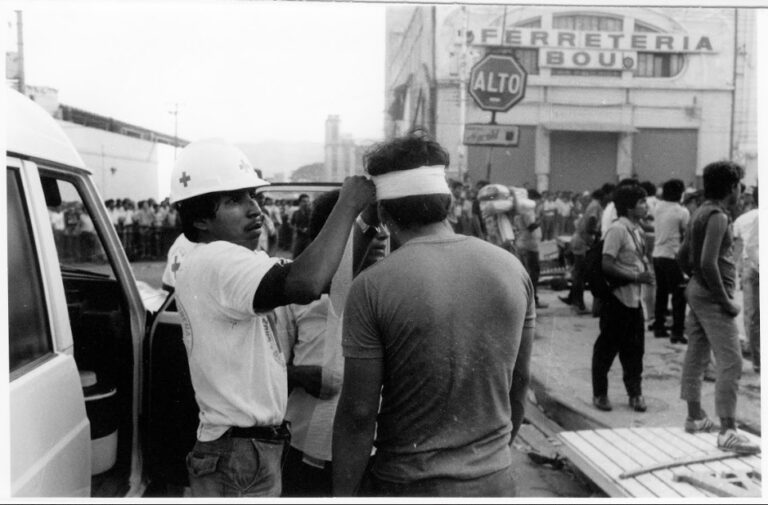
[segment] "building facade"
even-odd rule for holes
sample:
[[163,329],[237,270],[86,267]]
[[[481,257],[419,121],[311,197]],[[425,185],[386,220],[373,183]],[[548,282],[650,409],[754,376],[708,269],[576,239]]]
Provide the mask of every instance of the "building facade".
[[345,177],[364,173],[363,157],[365,150],[373,143],[370,141],[357,141],[352,136],[341,134],[341,118],[337,115],[331,115],[326,119],[325,132],[324,180],[331,182],[342,182]]
[[151,198],[158,202],[169,196],[170,176],[175,157],[175,149],[185,146],[188,142],[178,138],[60,103],[57,90],[51,87],[26,85],[25,94],[40,105],[55,118],[72,142],[88,168],[92,171],[95,184],[104,200],[129,198],[135,202]]
[[[450,173],[455,178],[483,179],[541,190],[591,190],[606,182],[632,176],[658,184],[674,176],[697,186],[704,166],[714,160],[735,159],[747,167],[746,184],[757,183],[756,68],[755,13],[751,9],[540,6],[425,5],[388,7],[386,69],[387,136],[398,135],[417,125],[427,128],[451,153]],[[494,113],[481,109],[467,92],[494,85],[472,77],[471,68],[487,54],[512,55],[528,75],[523,99],[507,111]],[[463,145],[466,124],[490,124],[494,119],[496,124],[517,126],[516,146]]]

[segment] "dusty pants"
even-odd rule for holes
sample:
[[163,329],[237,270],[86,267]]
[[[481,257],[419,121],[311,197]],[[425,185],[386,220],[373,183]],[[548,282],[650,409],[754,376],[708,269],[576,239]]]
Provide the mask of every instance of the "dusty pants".
[[719,418],[735,418],[738,388],[742,365],[741,350],[735,316],[729,316],[718,303],[713,301],[711,293],[697,281],[695,277],[690,280],[686,289],[686,296],[690,309],[685,325],[685,330],[688,340],[688,345],[683,367],[681,385],[681,399],[690,402],[700,402],[702,379],[710,359],[710,353],[714,352],[716,373],[715,392],[715,412]]

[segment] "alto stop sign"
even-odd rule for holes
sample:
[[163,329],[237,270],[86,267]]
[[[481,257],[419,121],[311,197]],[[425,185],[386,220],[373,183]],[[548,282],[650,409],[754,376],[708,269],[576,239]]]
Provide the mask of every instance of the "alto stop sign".
[[492,111],[504,112],[523,99],[525,92],[527,73],[512,55],[488,54],[474,65],[471,71],[469,83],[469,93],[481,109]]

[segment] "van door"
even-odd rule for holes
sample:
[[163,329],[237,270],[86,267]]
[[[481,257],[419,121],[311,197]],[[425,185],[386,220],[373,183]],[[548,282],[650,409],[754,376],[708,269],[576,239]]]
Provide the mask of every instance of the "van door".
[[155,314],[145,346],[145,382],[148,386],[143,407],[146,422],[144,455],[146,469],[151,481],[146,496],[183,496],[189,484],[186,466],[186,456],[192,449],[195,443],[199,412],[191,381],[186,351],[183,341],[180,315],[177,311],[173,293]]
[[[67,378],[51,379],[46,368],[45,384],[29,385],[22,390],[27,381],[12,377],[12,467],[18,467],[20,479],[29,466],[49,480],[52,470],[47,466],[51,448],[41,447],[37,462],[30,461],[30,447],[46,437],[52,423],[69,424],[71,420],[59,421],[59,412],[65,414],[74,409],[85,427],[87,456],[81,455],[63,471],[85,472],[92,497],[138,496],[147,484],[143,478],[138,429],[141,352],[146,316],[133,274],[88,171],[42,162],[23,161],[9,167],[9,215],[11,211],[11,190],[14,178],[20,180],[19,206],[30,215],[32,242],[28,251],[19,251],[16,263],[38,254],[43,295],[36,297],[44,303],[40,311],[51,320],[51,358],[67,361]],[[9,289],[23,291],[32,283],[26,268],[9,263],[9,270],[16,277],[9,277]],[[72,435],[58,431],[49,441],[57,449],[66,446]],[[68,496],[73,493],[42,488],[30,489],[35,496]],[[12,340],[26,323],[19,317],[10,321]],[[25,301],[22,310],[30,310]],[[48,405],[48,396],[55,396]]]
[[35,211],[34,203],[44,201],[39,182],[22,168],[20,160],[8,158],[6,179],[7,188],[8,308],[9,321],[11,486],[11,496],[90,496],[90,427],[85,408],[84,398],[73,353],[72,337],[69,326],[52,236],[47,230],[47,216]]

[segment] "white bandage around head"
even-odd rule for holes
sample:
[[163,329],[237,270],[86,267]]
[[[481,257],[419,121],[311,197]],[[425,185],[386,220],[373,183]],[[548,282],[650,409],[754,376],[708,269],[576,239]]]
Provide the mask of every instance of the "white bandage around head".
[[396,171],[372,177],[376,190],[377,200],[397,199],[408,196],[436,194],[451,194],[445,176],[445,166],[441,165],[435,166],[421,167],[408,170]]

